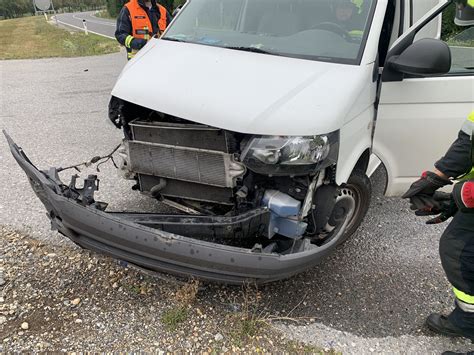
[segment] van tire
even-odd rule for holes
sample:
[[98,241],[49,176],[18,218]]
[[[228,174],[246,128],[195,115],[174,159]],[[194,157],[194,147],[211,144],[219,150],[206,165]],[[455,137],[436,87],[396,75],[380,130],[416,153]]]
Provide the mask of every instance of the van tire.
[[354,213],[351,218],[342,237],[338,240],[340,245],[347,240],[358,229],[365,217],[369,208],[371,199],[372,190],[371,181],[364,171],[355,168],[347,182],[340,187],[339,191],[349,190],[353,195],[356,204]]

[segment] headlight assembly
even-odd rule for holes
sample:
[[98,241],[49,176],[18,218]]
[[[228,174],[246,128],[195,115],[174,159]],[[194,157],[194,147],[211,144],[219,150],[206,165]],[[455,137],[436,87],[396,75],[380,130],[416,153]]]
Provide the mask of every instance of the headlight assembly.
[[286,176],[291,175],[304,175],[321,168],[335,163],[337,158],[338,150],[338,131],[327,135],[307,136],[268,136],[252,137],[244,149],[241,158],[243,163],[251,170],[259,174]]

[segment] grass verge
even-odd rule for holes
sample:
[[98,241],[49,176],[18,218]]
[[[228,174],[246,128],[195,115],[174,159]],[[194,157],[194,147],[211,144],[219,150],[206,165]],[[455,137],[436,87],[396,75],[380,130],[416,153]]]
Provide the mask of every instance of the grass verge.
[[114,40],[92,34],[86,35],[81,32],[70,32],[47,23],[42,15],[36,17],[29,17],[0,21],[0,47],[3,49],[0,53],[0,59],[29,59],[55,57],[74,57],[106,54],[120,51],[120,45]]
[[109,14],[107,10],[101,10],[97,12],[96,12],[94,16],[101,18],[108,19],[116,19],[116,17],[114,17]]

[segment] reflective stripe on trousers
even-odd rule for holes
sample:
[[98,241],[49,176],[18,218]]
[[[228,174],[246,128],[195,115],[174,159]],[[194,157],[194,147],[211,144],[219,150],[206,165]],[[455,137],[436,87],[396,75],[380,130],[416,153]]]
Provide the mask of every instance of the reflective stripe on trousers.
[[469,313],[474,313],[474,306],[473,304],[469,304],[461,301],[457,299],[456,298],[456,303],[460,309],[464,312]]
[[461,291],[454,287],[453,286],[453,290],[456,297],[456,301],[458,305],[464,312],[473,313],[474,313],[474,296],[469,295]]

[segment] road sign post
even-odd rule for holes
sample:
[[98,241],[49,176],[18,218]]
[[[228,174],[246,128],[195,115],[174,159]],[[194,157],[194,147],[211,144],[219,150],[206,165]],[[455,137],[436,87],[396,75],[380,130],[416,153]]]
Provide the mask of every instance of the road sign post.
[[43,14],[45,15],[48,13],[55,13],[54,4],[53,6],[52,0],[33,0],[33,4],[35,9],[35,15],[39,15]]

